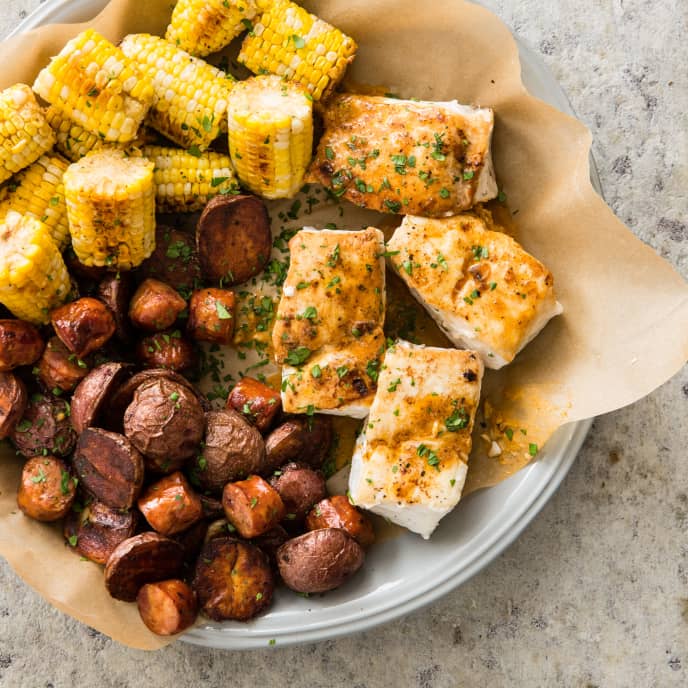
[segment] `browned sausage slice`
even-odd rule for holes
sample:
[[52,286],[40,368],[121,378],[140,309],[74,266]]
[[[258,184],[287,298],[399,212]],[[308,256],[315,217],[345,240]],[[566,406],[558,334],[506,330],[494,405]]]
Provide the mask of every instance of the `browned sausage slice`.
[[68,456],[74,448],[77,436],[70,422],[70,405],[65,400],[43,395],[32,395],[21,419],[15,426],[10,437],[12,442],[21,454],[28,457],[44,453],[54,454],[61,456]]
[[233,292],[226,289],[211,288],[194,291],[191,296],[189,307],[189,318],[187,326],[187,331],[190,337],[196,340],[228,345],[232,343],[235,323],[234,313],[235,307],[235,296]]
[[128,310],[132,292],[132,282],[131,273],[123,273],[114,275],[108,275],[98,285],[98,296],[112,312],[115,320],[117,338],[124,343],[130,343],[133,336],[132,329],[128,320]]
[[85,297],[59,307],[51,312],[51,322],[57,335],[71,352],[83,359],[90,353],[98,349],[111,338],[116,329],[113,315],[107,307],[99,300],[89,297]]
[[359,509],[351,503],[348,497],[344,495],[336,495],[318,502],[309,513],[306,519],[306,526],[310,531],[325,528],[340,528],[349,533],[359,544],[365,548],[369,547],[375,540],[375,534],[372,523],[368,517]]
[[105,569],[105,585],[111,596],[116,599],[131,602],[135,600],[141,587],[147,583],[179,577],[183,567],[183,549],[179,543],[156,533],[146,532],[127,539],[115,548],[108,560]]
[[70,352],[58,337],[52,337],[48,342],[38,363],[38,376],[45,389],[50,390],[72,391],[81,380],[88,374],[89,368],[87,363],[76,357],[76,355]]
[[22,320],[14,319],[0,319],[0,372],[8,372],[19,366],[33,364],[40,356],[44,347],[44,343],[37,328],[32,324]]
[[127,373],[128,367],[125,363],[111,362],[100,365],[93,369],[79,384],[74,392],[71,404],[71,418],[72,424],[77,433],[83,432],[86,428],[98,425],[101,411],[112,393],[122,382]]
[[286,463],[292,461],[302,461],[314,468],[320,468],[325,460],[331,447],[333,438],[332,420],[326,416],[317,414],[311,418],[301,417],[293,417],[277,427],[266,438],[267,463],[270,471],[275,470]]
[[150,485],[139,498],[137,503],[140,510],[153,529],[164,535],[172,535],[185,530],[203,517],[203,510],[200,498],[192,489],[184,476],[181,472],[175,472]]
[[166,332],[157,333],[141,340],[136,349],[137,359],[145,366],[153,368],[166,368],[173,371],[183,371],[195,367],[197,360],[196,351],[191,343],[183,337],[179,329]]
[[274,527],[284,518],[286,511],[283,503],[277,491],[261,478],[254,475],[243,481],[226,484],[223,493],[223,504],[226,517],[233,525],[241,536],[248,539],[258,537]]
[[11,373],[4,372],[0,374],[0,440],[8,437],[13,431],[25,412],[28,402],[28,398],[25,386],[21,380]]
[[190,586],[180,580],[174,579],[146,584],[139,590],[137,597],[138,610],[144,623],[152,632],[162,636],[168,636],[180,633],[192,625],[196,618],[198,611],[196,596]]
[[269,482],[279,494],[285,506],[287,519],[291,520],[302,521],[315,503],[325,498],[327,494],[325,480],[321,472],[299,463],[289,463],[274,473]]
[[280,393],[261,382],[251,377],[243,377],[232,389],[227,400],[227,408],[231,408],[244,415],[261,433],[265,433],[270,427],[282,409]]
[[161,281],[150,278],[143,281],[134,294],[129,305],[129,318],[136,327],[152,332],[158,332],[170,328],[175,322],[181,313],[186,307],[186,301],[169,285]]
[[84,488],[100,501],[113,508],[126,509],[131,508],[139,494],[143,483],[144,471],[143,457],[127,438],[121,435],[97,428],[86,428],[79,437],[73,460],[74,467]]
[[19,490],[17,496],[17,503],[19,507],[26,515],[39,521],[50,522],[60,519],[69,511],[76,494],[76,484],[69,471],[65,462],[53,456],[37,456],[29,459],[23,467]]
[[272,242],[269,217],[265,204],[255,196],[245,195],[217,196],[208,203],[197,225],[196,238],[199,260],[203,277],[208,280],[228,286],[245,282],[262,271],[270,255]]

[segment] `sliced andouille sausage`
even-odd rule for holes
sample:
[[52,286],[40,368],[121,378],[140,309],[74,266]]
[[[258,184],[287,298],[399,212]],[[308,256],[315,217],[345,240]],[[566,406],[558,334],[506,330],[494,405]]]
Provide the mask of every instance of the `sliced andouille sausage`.
[[291,520],[302,521],[313,505],[326,497],[327,493],[325,480],[322,473],[304,464],[292,462],[281,467],[270,479],[270,484],[279,494],[284,504],[286,511],[286,519]]
[[98,425],[102,410],[109,402],[110,395],[119,387],[126,376],[129,368],[127,364],[116,362],[109,362],[96,367],[79,383],[74,392],[71,404],[71,418],[72,424],[77,433],[83,432],[86,428]]
[[190,528],[194,523],[203,518],[203,508],[199,496],[195,493],[182,473],[177,471],[148,486],[138,499],[137,503],[139,509],[154,530],[164,535],[173,535]]
[[0,372],[8,372],[19,366],[30,365],[39,359],[44,348],[45,344],[37,328],[32,324],[22,320],[14,319],[0,319]]
[[89,372],[88,364],[69,351],[62,341],[57,337],[52,337],[48,342],[37,365],[39,380],[47,390],[57,389],[65,392],[72,391],[77,385]]
[[189,301],[189,319],[187,325],[188,335],[195,340],[227,345],[231,344],[233,340],[235,321],[234,315],[235,305],[235,296],[233,292],[227,289],[209,288],[194,291]]
[[270,605],[274,590],[274,576],[266,555],[255,545],[238,541],[229,537],[217,537],[208,541],[201,552],[196,567],[193,586],[197,594],[201,611],[209,618],[216,621],[231,620],[245,621],[254,617]]
[[3,372],[0,375],[0,440],[9,437],[24,414],[28,403],[28,397],[25,385],[18,377],[11,373]]
[[153,633],[163,636],[168,636],[178,634],[190,627],[194,623],[198,613],[198,606],[195,593],[189,585],[178,579],[171,579],[146,584],[141,587],[137,595],[137,604],[140,615],[144,623]]
[[79,554],[99,564],[104,565],[114,550],[120,543],[134,535],[139,521],[139,514],[134,510],[115,509],[99,501],[92,501],[77,511],[72,507],[65,520],[63,532],[68,543]]
[[226,484],[223,493],[223,504],[226,518],[237,530],[241,537],[248,539],[262,535],[277,525],[285,517],[286,511],[279,493],[262,478],[254,474],[245,480]]
[[200,270],[197,257],[194,236],[189,233],[159,224],[156,230],[156,247],[154,253],[140,266],[139,273],[145,277],[151,277],[162,281],[174,287],[184,294],[190,293],[200,281]]
[[54,456],[49,455],[32,457],[25,464],[23,468],[17,498],[17,504],[21,511],[28,516],[39,521],[50,522],[58,520],[68,513],[76,494],[76,482],[72,476],[65,462]]
[[270,470],[274,470],[291,461],[297,461],[304,462],[314,468],[320,468],[324,462],[331,448],[333,437],[332,423],[329,417],[319,414],[309,417],[295,416],[287,420],[272,431],[266,438],[267,463]]
[[131,273],[118,273],[113,275],[109,274],[99,282],[97,292],[98,296],[112,312],[115,322],[116,329],[115,334],[122,343],[129,344],[133,338],[133,331],[128,319],[129,304],[133,291]]
[[270,255],[272,244],[269,216],[265,204],[255,196],[245,195],[225,196],[214,197],[206,206],[197,225],[196,238],[198,255],[203,279],[227,286],[243,283],[260,273],[263,269]]
[[166,368],[177,372],[187,370],[194,367],[197,362],[197,354],[192,344],[184,338],[179,330],[157,333],[142,339],[136,349],[136,357],[144,366],[154,368]]
[[131,299],[129,306],[129,318],[136,327],[151,332],[160,332],[171,327],[186,307],[186,302],[174,288],[163,282],[149,277],[141,283]]
[[142,488],[144,473],[143,458],[137,449],[125,436],[98,428],[86,428],[79,437],[73,459],[73,465],[82,486],[98,500],[113,508],[128,509],[132,507]]
[[105,585],[110,595],[116,599],[129,602],[135,601],[140,588],[147,583],[179,577],[183,569],[184,553],[182,546],[176,541],[153,532],[145,532],[127,539],[117,546],[108,559],[105,569]]
[[277,551],[277,561],[281,577],[289,588],[301,593],[321,593],[337,588],[358,570],[363,563],[365,555],[363,548],[345,530],[334,528],[326,528],[309,532],[287,541]]
[[375,541],[375,533],[371,520],[362,511],[352,504],[346,495],[335,495],[317,502],[308,514],[306,520],[306,526],[308,530],[316,530],[324,528],[341,528],[351,535],[363,548],[369,547]]
[[234,387],[227,398],[227,408],[231,408],[240,413],[262,433],[267,432],[281,411],[281,397],[279,392],[274,390],[263,383],[251,377],[243,377]]
[[71,352],[82,359],[105,344],[115,332],[116,327],[113,315],[107,306],[99,300],[91,297],[84,297],[54,309],[51,313],[51,322],[57,335]]
[[23,415],[12,431],[10,438],[17,450],[25,457],[29,457],[41,454],[52,454],[60,456],[68,456],[73,450],[78,436],[71,425],[70,416],[70,405],[66,400],[42,394],[34,394],[30,398]]

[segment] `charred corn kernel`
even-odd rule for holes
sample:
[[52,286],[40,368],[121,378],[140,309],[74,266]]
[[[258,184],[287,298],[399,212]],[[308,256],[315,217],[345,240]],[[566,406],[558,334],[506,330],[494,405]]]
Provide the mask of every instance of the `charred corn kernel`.
[[55,135],[47,122],[43,111],[38,104],[30,88],[23,84],[16,84],[0,93],[0,184],[17,172],[30,165],[52,148],[55,142]]
[[63,250],[69,241],[69,232],[64,193],[63,176],[69,164],[60,155],[46,154],[18,175],[9,186],[9,195],[0,207],[0,220],[10,211],[31,215],[40,220],[48,227],[52,238],[59,250]]
[[252,21],[257,13],[254,0],[178,0],[172,14],[171,22],[167,29],[166,39],[188,53],[202,57],[218,51],[226,46],[244,30],[252,28]]
[[231,76],[201,60],[190,55],[161,38],[145,34],[126,35],[121,47],[125,54],[140,65],[155,89],[155,100],[147,121],[149,125],[182,147],[194,153],[207,149],[211,142],[220,134],[225,123],[228,100],[234,81]]
[[66,266],[58,249],[52,239],[48,227],[35,217],[10,211],[0,225],[0,303],[4,304],[16,317],[38,324],[49,323],[49,311],[65,302],[70,290],[70,281]]
[[229,155],[206,151],[197,157],[180,149],[157,146],[145,146],[142,150],[143,155],[154,163],[154,180],[156,192],[156,205],[158,212],[193,212],[202,209],[211,198],[220,194],[238,193],[238,186]]
[[63,115],[85,130],[108,142],[129,142],[133,140],[153,100],[153,86],[143,76],[137,65],[125,56],[122,51],[90,28],[67,43],[61,52],[39,73],[33,88],[44,99]]
[[153,179],[154,163],[140,156],[130,156],[118,149],[105,149],[89,153],[79,161],[70,165],[64,176],[65,193],[72,246],[79,261],[88,266],[105,266],[117,270],[127,270],[137,266],[150,256],[155,246],[155,193]]
[[305,89],[299,85],[283,81],[280,77],[270,75],[254,77],[238,83],[233,91],[228,113],[230,155],[240,181],[253,192],[269,199],[292,197],[302,188],[304,175],[311,158],[313,134],[312,101],[307,98]]
[[357,46],[354,40],[337,29],[289,0],[257,0],[259,11],[263,11],[254,24],[252,31],[244,39],[238,60],[255,74],[271,73],[302,84],[316,101],[326,97],[342,79],[348,65],[354,58]]

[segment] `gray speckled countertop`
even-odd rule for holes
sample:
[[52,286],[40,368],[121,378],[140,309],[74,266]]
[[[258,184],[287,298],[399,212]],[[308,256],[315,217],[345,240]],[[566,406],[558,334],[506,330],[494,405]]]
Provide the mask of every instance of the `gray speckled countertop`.
[[[579,458],[557,494],[515,544],[482,573],[438,603],[407,618],[362,635],[301,648],[225,654],[178,643],[153,656],[124,648],[51,608],[0,562],[0,685],[42,687],[212,685],[375,688],[390,685],[442,688],[461,686],[671,687],[688,685],[688,421],[688,367],[680,375],[634,406],[597,419]],[[595,155],[608,203],[631,229],[688,277],[688,41],[688,4],[671,0],[490,0],[485,2],[540,53],[562,84],[581,119],[593,130]],[[0,39],[41,0],[1,0]]]

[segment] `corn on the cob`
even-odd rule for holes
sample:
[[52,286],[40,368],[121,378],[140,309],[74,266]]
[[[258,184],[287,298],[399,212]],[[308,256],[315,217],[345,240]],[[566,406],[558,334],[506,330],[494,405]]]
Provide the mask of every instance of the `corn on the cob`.
[[4,304],[16,317],[38,324],[48,323],[50,310],[62,304],[66,299],[70,291],[70,279],[64,261],[45,224],[31,215],[24,215],[11,211],[0,225],[0,303]]
[[38,104],[30,88],[23,84],[16,84],[0,93],[0,184],[10,178],[13,174],[30,165],[52,148],[55,142],[55,136],[47,122],[43,111]]
[[200,59],[193,57],[161,38],[145,34],[127,35],[120,46],[126,55],[137,62],[155,88],[155,100],[147,121],[149,125],[182,147],[196,153],[205,150],[221,132],[226,119],[227,103],[234,81],[232,77]]
[[300,85],[286,82],[274,75],[254,77],[238,83],[233,91],[228,113],[230,155],[240,181],[253,192],[269,199],[290,197],[296,194],[303,184],[303,177],[311,158],[313,137],[312,100],[307,99],[305,90]]
[[145,146],[142,150],[143,156],[154,162],[154,180],[156,192],[156,205],[158,212],[194,212],[202,209],[211,198],[217,195],[238,192],[238,186],[231,161],[228,155],[207,151],[196,156],[180,149],[158,146]]
[[102,138],[88,131],[78,124],[70,119],[54,106],[50,106],[46,113],[46,119],[54,131],[56,136],[55,148],[70,161],[75,162],[86,155],[90,151],[99,149],[106,145]]
[[90,28],[67,43],[61,52],[39,74],[34,84],[34,90],[61,113],[89,132],[109,142],[129,142],[133,140],[153,100],[153,86],[143,76],[137,65],[126,57],[120,49]]
[[73,249],[79,261],[88,266],[106,266],[116,270],[127,270],[137,266],[150,256],[155,246],[155,191],[153,181],[153,163],[140,156],[131,157],[119,149],[104,149],[92,152],[68,168],[64,176],[65,193]]
[[172,14],[171,22],[167,29],[165,39],[193,55],[202,57],[218,51],[226,46],[245,29],[252,27],[252,21],[257,13],[254,0],[178,0]]
[[265,10],[244,40],[238,60],[255,74],[272,73],[303,84],[316,101],[326,97],[342,79],[348,65],[354,58],[357,46],[354,40],[337,29],[289,0],[257,0],[259,10]]
[[69,163],[60,156],[53,154],[46,154],[25,170],[21,172],[9,186],[9,196],[0,206],[0,222],[9,211],[35,216],[47,226],[54,241],[59,250],[64,250],[69,240],[69,234],[64,193],[63,176]]

